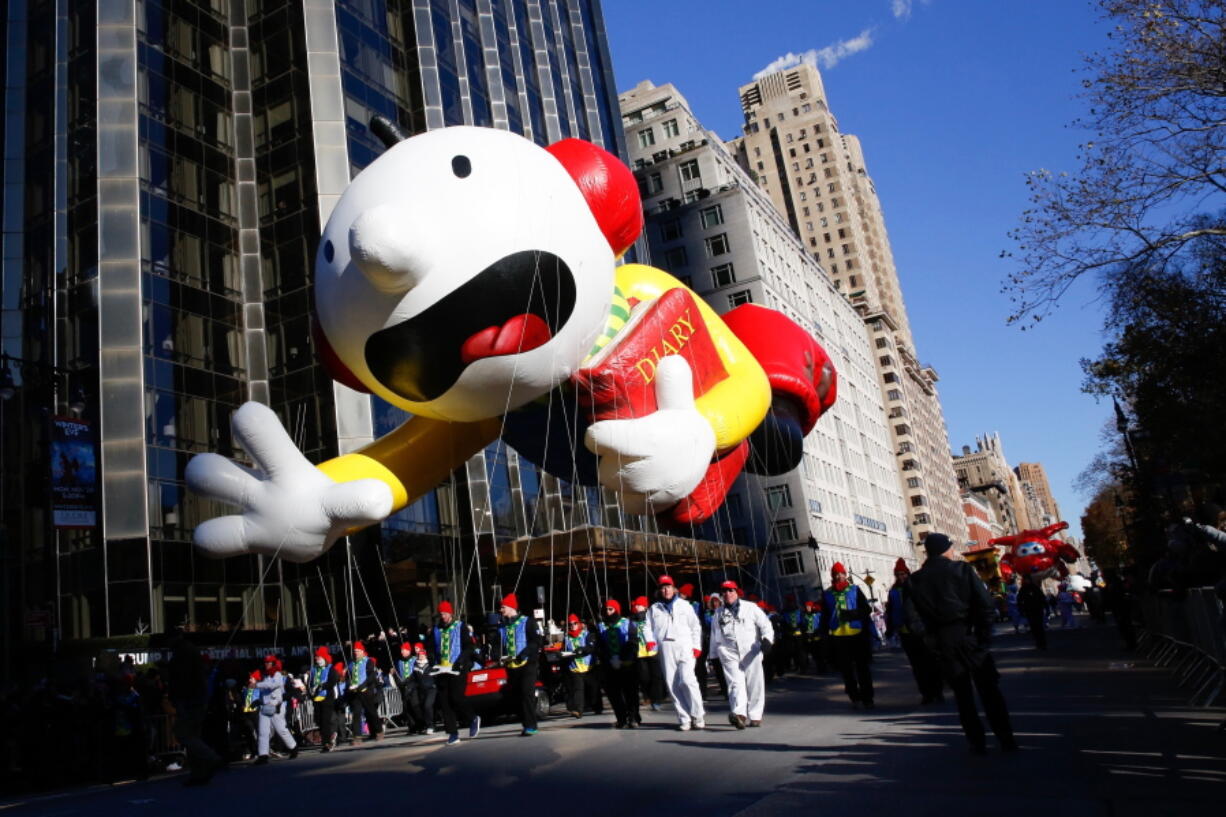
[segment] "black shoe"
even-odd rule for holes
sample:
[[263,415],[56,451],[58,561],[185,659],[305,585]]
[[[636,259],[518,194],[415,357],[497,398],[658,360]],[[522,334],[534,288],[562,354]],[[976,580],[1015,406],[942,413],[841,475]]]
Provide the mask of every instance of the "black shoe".
[[297,758],[299,754],[299,750],[297,746],[289,751],[288,759],[292,760]]
[[627,723],[623,721],[618,721],[614,724],[616,729],[627,729]]
[[265,765],[269,763],[269,755],[261,755],[254,761],[253,765],[256,766]]
[[736,715],[735,718],[735,725],[738,730],[742,730],[745,729],[748,723],[746,716]]
[[626,728],[631,729],[637,729],[640,722],[635,720],[631,720],[626,723]]

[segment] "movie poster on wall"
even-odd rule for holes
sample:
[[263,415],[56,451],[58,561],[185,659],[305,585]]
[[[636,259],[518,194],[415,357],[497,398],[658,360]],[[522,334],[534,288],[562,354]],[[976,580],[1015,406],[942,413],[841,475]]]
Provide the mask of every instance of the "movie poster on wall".
[[51,449],[53,521],[56,528],[91,528],[97,524],[97,491],[96,448],[92,427],[89,422],[78,419],[56,416],[54,420]]

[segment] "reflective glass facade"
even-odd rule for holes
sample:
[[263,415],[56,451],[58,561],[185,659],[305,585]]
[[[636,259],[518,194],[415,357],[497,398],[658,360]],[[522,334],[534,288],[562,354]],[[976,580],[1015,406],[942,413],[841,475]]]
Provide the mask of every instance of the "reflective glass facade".
[[[334,385],[318,364],[311,340],[311,275],[317,237],[341,189],[384,149],[366,128],[372,114],[384,114],[412,133],[456,123],[519,131],[543,145],[572,135],[593,140],[625,157],[599,0],[9,0],[0,24],[5,95],[0,350],[25,362],[10,368],[15,393],[0,405],[3,481],[0,485],[6,632],[31,641],[72,640],[164,631],[183,621],[201,629],[296,627],[325,620],[347,557],[339,547],[318,563],[301,567],[250,557],[206,561],[189,546],[195,524],[225,511],[187,493],[181,477],[189,457],[205,450],[243,459],[230,437],[229,414],[249,398],[271,404],[308,458],[319,462],[394,427],[404,414]],[[359,571],[382,588],[386,564],[400,566],[389,586],[437,591],[460,547],[582,524],[623,524],[613,503],[538,472],[504,445],[494,445],[447,484],[377,528],[352,539]],[[97,525],[76,529],[53,527],[48,459],[51,417],[76,416],[90,424],[97,461]]]

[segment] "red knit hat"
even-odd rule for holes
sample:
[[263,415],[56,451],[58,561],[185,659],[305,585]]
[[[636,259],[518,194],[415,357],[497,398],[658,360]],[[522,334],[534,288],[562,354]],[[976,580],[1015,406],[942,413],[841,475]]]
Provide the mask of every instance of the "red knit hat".
[[261,671],[257,669],[252,671],[249,675],[249,679],[252,680],[258,681],[262,680],[262,675]]
[[440,614],[446,613],[454,615],[454,610],[452,605],[449,601],[445,600],[439,603],[437,612]]
[[671,585],[675,586],[674,581],[671,576],[667,575],[661,575],[658,580],[658,586]]
[[808,612],[813,612],[817,610],[817,605],[815,601],[808,600],[804,602],[804,609]]
[[346,672],[346,668],[344,662],[337,662],[332,666],[337,672],[342,674],[342,675]]
[[736,591],[740,594],[740,589],[735,581],[730,580],[723,582],[720,586],[722,590],[732,590]]
[[909,574],[911,572],[904,559],[900,556],[897,560],[893,569],[895,573],[902,572]]
[[320,646],[314,653],[315,657],[323,658],[327,662],[331,663],[331,655],[329,649],[325,646]]
[[501,606],[510,608],[519,611],[519,606],[518,601],[515,593],[508,594],[502,599]]
[[425,654],[426,651],[424,643],[418,642],[413,645],[413,652],[421,654]]
[[354,642],[353,648],[354,652],[361,651],[366,654],[366,649],[364,643],[360,640]]
[[649,601],[646,596],[641,596],[634,599],[631,606],[640,606],[645,609],[650,606]]
[[683,596],[689,597],[694,594],[694,587],[692,583],[687,583],[680,586],[679,591]]
[[605,603],[605,608],[613,608],[619,615],[622,611],[620,603],[615,599],[608,599]]
[[835,562],[831,568],[831,574],[833,575],[836,573],[842,573],[846,574],[848,572],[845,566],[840,562]]
[[413,646],[411,643],[405,642],[400,645],[400,649],[402,652],[406,652],[413,653]]
[[264,665],[271,663],[275,666],[274,672],[280,672],[282,668],[282,664],[279,658],[273,654],[267,654],[264,659]]
[[770,605],[764,600],[758,600],[756,603],[759,608],[765,612],[770,612]]
[[582,623],[580,619],[577,615],[573,613],[568,616],[567,621],[570,624],[577,624]]

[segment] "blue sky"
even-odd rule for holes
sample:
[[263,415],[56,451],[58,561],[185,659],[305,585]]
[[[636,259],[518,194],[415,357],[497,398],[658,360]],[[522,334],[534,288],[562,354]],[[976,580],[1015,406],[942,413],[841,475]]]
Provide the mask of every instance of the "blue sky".
[[1063,515],[1079,537],[1079,517],[1087,501],[1071,484],[1097,450],[1112,408],[1081,393],[1079,358],[1096,356],[1102,348],[1102,310],[1092,281],[1074,288],[1053,316],[1027,332],[1004,324],[1011,304],[999,289],[1013,262],[998,256],[1013,245],[1006,236],[1027,204],[1023,174],[1033,169],[1074,170],[1076,146],[1087,134],[1068,126],[1085,108],[1077,97],[1083,55],[1105,46],[1107,28],[1085,0],[757,0],[752,4],[722,0],[605,0],[604,10],[619,91],[645,78],[678,86],[704,125],[726,139],[739,133],[741,116],[736,89],[783,55],[816,50],[830,105],[843,131],[859,136],[882,204],[919,356],[937,369],[952,449],[974,444],[975,436],[999,430],[1008,462],[1043,462]]

